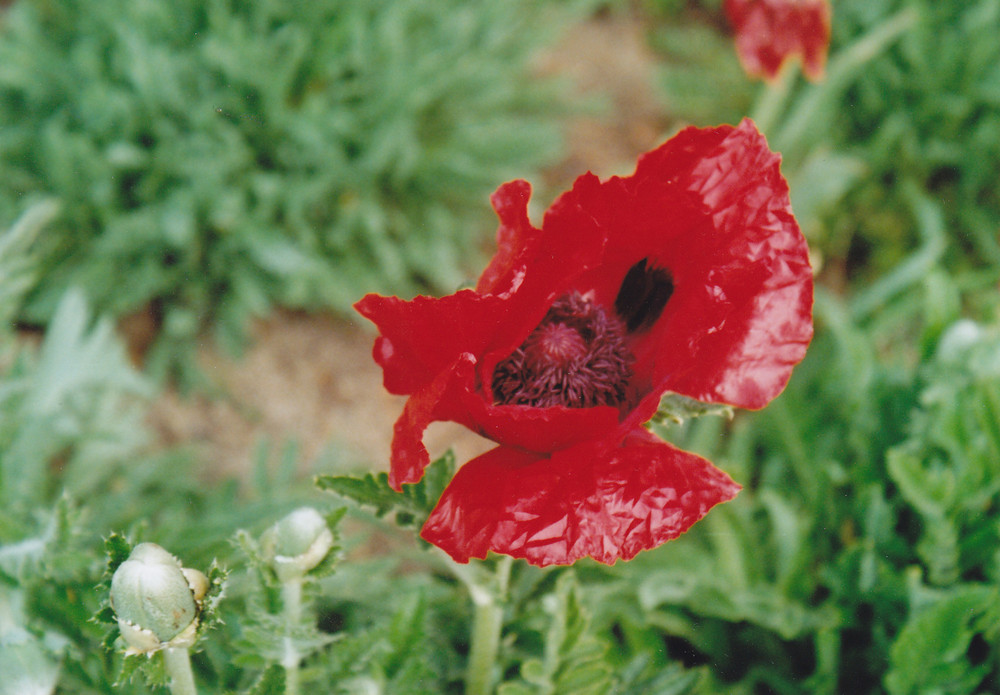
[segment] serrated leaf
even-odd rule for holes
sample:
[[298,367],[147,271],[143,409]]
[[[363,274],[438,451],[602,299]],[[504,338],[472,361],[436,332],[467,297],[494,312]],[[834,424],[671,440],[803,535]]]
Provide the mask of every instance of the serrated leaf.
[[454,473],[455,461],[453,453],[449,451],[426,468],[423,478],[417,483],[403,485],[403,492],[397,492],[389,486],[387,473],[367,474],[362,477],[325,475],[317,477],[315,483],[320,489],[336,493],[353,501],[361,506],[373,508],[377,517],[383,517],[394,512],[394,522],[401,527],[418,527],[422,525],[436,504],[438,499]]
[[280,665],[292,653],[297,654],[300,660],[305,659],[343,637],[319,631],[311,621],[303,620],[291,627],[285,614],[267,614],[261,605],[253,604],[254,612],[243,619],[242,636],[236,647],[241,654],[239,659],[241,664],[254,666],[261,662]]
[[646,679],[639,675],[641,671],[647,670],[645,660],[641,657],[629,666],[632,673],[624,673],[624,681],[620,686],[620,695],[646,695],[654,693],[658,695],[690,695],[696,692],[703,692],[696,688],[702,680],[705,673],[704,669],[685,669],[678,664],[670,664],[663,668],[657,670]]
[[257,540],[247,531],[243,529],[239,529],[234,536],[234,542],[243,552],[250,562],[251,566],[258,570],[265,579],[266,583],[272,586],[276,584],[277,578],[266,559],[262,556],[260,546]]
[[[308,572],[305,578],[311,582],[317,581],[330,576],[335,573],[342,558],[342,549],[339,543],[332,546],[322,561]],[[339,537],[335,534],[335,538]]]
[[109,604],[95,614],[93,619],[97,622],[100,622],[110,624],[117,624],[117,619],[116,614]]
[[10,228],[0,235],[0,326],[6,326],[13,321],[26,295],[36,280],[40,255],[33,248],[41,230],[49,224],[58,214],[60,207],[54,200],[46,200],[36,203],[23,212]]
[[128,683],[134,682],[138,679],[150,686],[168,686],[169,678],[166,672],[162,653],[154,653],[149,655],[144,654],[136,655],[126,655],[123,659],[120,670],[115,682],[115,687],[121,688]]
[[112,532],[104,541],[104,547],[107,558],[106,573],[107,577],[112,576],[119,566],[127,560],[133,549],[132,543],[122,535],[116,532]]
[[197,633],[200,638],[223,622],[219,608],[219,604],[225,596],[226,588],[229,574],[229,570],[222,566],[214,559],[206,574],[209,584],[207,592],[200,601],[199,623]]
[[948,468],[945,461],[930,465],[924,465],[918,453],[901,448],[889,450],[887,457],[887,468],[892,479],[898,486],[905,499],[923,514],[933,518],[942,517],[951,509],[955,496],[955,480],[953,471]]
[[325,515],[327,525],[336,536],[338,532],[338,528],[340,523],[346,515],[348,509],[345,505],[344,507],[337,507]]
[[367,474],[361,478],[357,478],[350,476],[339,476],[325,475],[317,477],[316,484],[321,490],[330,491],[347,498],[362,506],[374,508],[376,515],[380,517],[384,516],[397,507],[405,504],[405,496],[389,487],[387,473],[379,474]]

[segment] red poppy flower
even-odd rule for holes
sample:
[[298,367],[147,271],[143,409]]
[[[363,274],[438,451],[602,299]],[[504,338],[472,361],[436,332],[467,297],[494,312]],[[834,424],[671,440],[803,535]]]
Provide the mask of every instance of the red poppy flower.
[[735,31],[737,50],[744,69],[752,76],[773,79],[787,59],[797,56],[801,59],[805,75],[813,80],[822,79],[831,35],[831,12],[828,0],[725,0],[725,11]]
[[500,220],[497,252],[474,288],[438,299],[366,296],[355,307],[381,330],[373,351],[389,391],[410,396],[394,429],[390,481],[395,488],[419,480],[429,460],[421,436],[431,421],[453,420],[498,443],[498,447],[462,466],[448,487],[420,534],[462,562],[494,550],[540,565],[570,563],[586,555],[609,564],[680,535],[717,503],[733,498],[740,487],[706,460],[668,445],[643,428],[667,391],[704,401],[760,409],[781,391],[811,338],[812,281],[806,245],[790,209],[787,184],[779,172],[780,157],[772,152],[751,121],[736,127],[690,128],[640,158],[634,175],[603,180],[586,173],[550,207],[539,230],[527,218],[530,185],[521,180],[503,184],[491,198]]

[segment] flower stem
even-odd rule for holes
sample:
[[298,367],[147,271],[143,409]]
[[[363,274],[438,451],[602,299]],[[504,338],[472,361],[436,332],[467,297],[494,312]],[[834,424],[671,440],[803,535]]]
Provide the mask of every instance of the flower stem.
[[197,692],[191,667],[188,649],[184,647],[168,648],[163,649],[163,654],[166,671],[170,678],[170,688],[173,695],[196,695]]
[[762,90],[751,112],[751,117],[760,131],[766,135],[770,133],[786,104],[794,79],[798,72],[796,61],[786,61],[775,80],[766,84]]
[[503,604],[506,599],[507,589],[512,559],[505,556],[498,561],[496,572],[496,585],[494,591],[480,585],[468,584],[474,605],[473,625],[469,658],[466,677],[466,695],[489,695],[495,669],[503,618]]
[[282,665],[285,670],[285,695],[299,695],[299,664],[302,657],[295,645],[292,637],[294,630],[301,618],[302,596],[302,579],[292,579],[282,583],[282,596],[286,630],[284,641],[284,654],[282,660]]

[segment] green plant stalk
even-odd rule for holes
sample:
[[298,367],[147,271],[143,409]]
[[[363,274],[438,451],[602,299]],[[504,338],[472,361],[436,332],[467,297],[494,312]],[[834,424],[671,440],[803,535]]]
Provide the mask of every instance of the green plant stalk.
[[170,688],[173,695],[196,695],[197,692],[191,667],[188,649],[186,647],[172,648],[168,647],[163,650],[163,656],[166,671],[170,678]]
[[284,654],[281,662],[286,674],[285,695],[299,695],[299,667],[302,657],[294,643],[292,635],[301,618],[302,600],[302,581],[299,577],[282,583],[282,591],[283,609],[286,626],[286,634],[284,642]]
[[509,576],[513,558],[505,556],[498,563],[495,577],[496,581],[495,589],[485,587],[480,584],[467,583],[474,605],[474,610],[470,652],[466,677],[466,695],[488,695],[491,691],[492,678],[495,667],[503,621],[503,605],[506,600]]
[[759,130],[766,135],[771,131],[785,107],[793,83],[798,72],[798,63],[794,61],[786,61],[782,67],[776,79],[768,82],[762,88],[751,112],[751,118]]

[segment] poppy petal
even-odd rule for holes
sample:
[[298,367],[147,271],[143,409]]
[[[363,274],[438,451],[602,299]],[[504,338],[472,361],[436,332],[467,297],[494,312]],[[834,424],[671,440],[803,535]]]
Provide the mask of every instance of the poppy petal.
[[669,282],[669,298],[654,320],[633,335],[636,383],[640,393],[674,391],[700,400],[753,409],[763,407],[783,389],[795,364],[802,359],[812,335],[812,272],[804,239],[792,215],[787,185],[780,172],[780,157],[769,150],[767,143],[751,121],[745,119],[739,127],[725,126],[713,129],[686,129],[659,148],[641,157],[633,176],[600,182],[582,178],[562,200],[563,207],[582,206],[606,231],[608,242],[601,266],[577,280],[579,292],[593,291],[601,305],[615,306],[624,283],[638,267],[659,275],[661,283]]
[[530,223],[527,212],[527,208],[531,194],[531,185],[523,180],[515,180],[501,185],[491,196],[491,202],[500,221],[497,233],[497,250],[490,263],[481,275],[476,288],[477,292],[484,293],[501,294],[517,288],[519,271],[523,268],[526,253],[533,247],[541,232]]
[[419,296],[409,301],[370,293],[353,306],[357,311],[377,325],[380,332],[373,349],[373,358],[383,369],[384,387],[391,393],[399,395],[413,394],[430,383],[438,375],[449,368],[461,353],[481,354],[497,331],[497,323],[504,310],[500,298],[490,295],[482,295],[470,290],[464,290],[441,298]]
[[[720,402],[751,409],[761,408],[782,391],[794,367],[803,357],[812,336],[813,281],[806,243],[793,216],[786,182],[780,172],[780,156],[770,151],[765,140],[750,120],[744,120],[738,128],[718,128],[715,132],[688,130],[640,162],[637,172],[651,177],[673,175],[710,211],[711,233],[700,237],[689,248],[687,269],[702,278],[683,305],[679,280],[672,321],[660,321],[650,337],[650,345],[674,343],[657,358],[655,376],[665,388],[705,401]],[[693,167],[678,173],[674,153],[684,151]]]
[[456,386],[471,372],[475,363],[475,357],[470,353],[463,353],[449,369],[443,371],[408,399],[400,416],[395,423],[391,451],[389,484],[399,492],[402,484],[418,482],[430,461],[429,454],[423,443],[423,433],[432,422],[444,419],[437,415],[436,410],[443,401],[447,401],[447,393],[461,386]]
[[545,457],[501,446],[462,466],[448,487],[421,532],[422,537],[441,548],[459,562],[485,557],[489,550],[522,558],[535,565],[568,564],[587,556],[608,564],[632,558],[641,550],[652,548],[680,535],[718,503],[731,499],[740,489],[727,475],[704,459],[664,443],[643,429],[637,429],[619,446],[609,449],[598,446],[579,446]]

